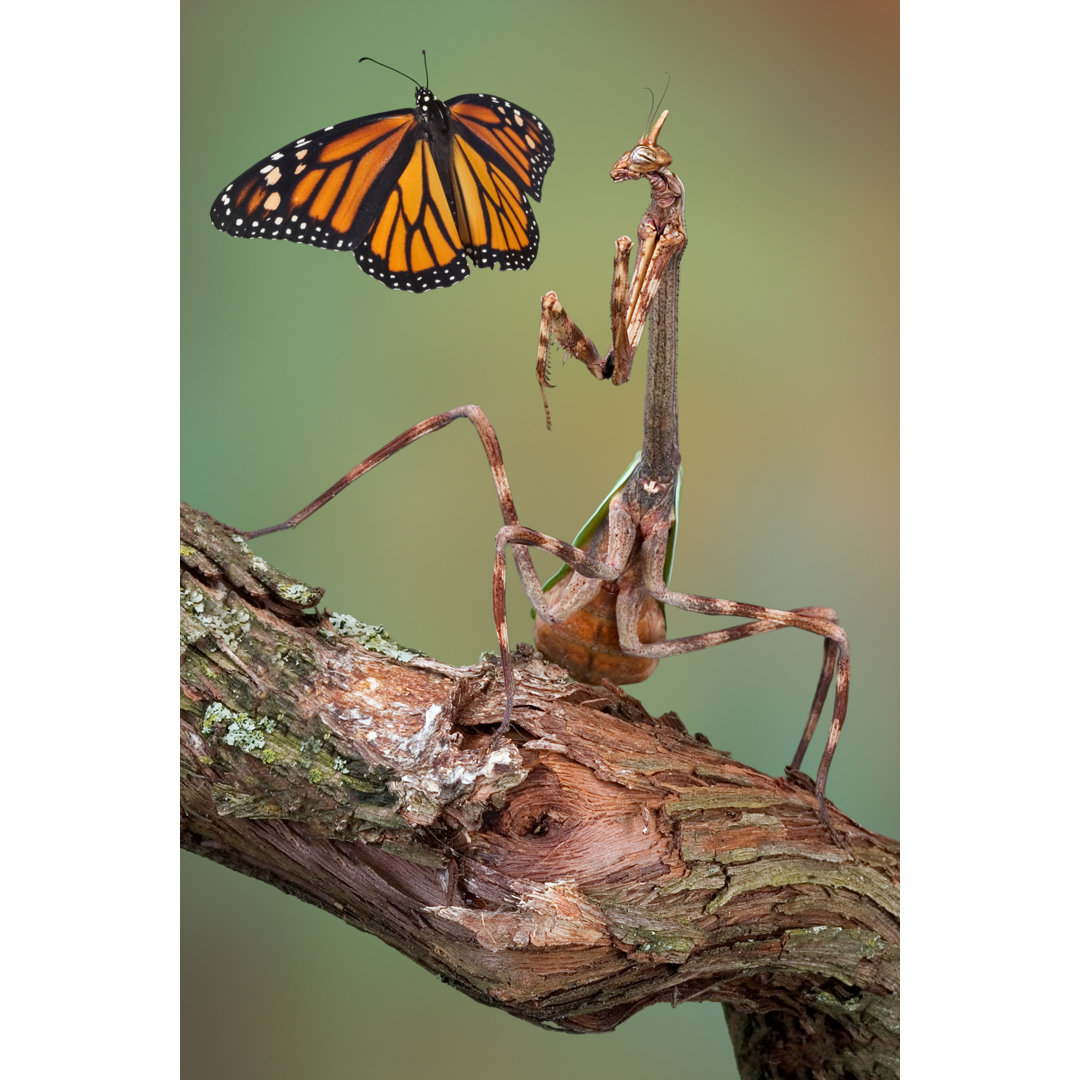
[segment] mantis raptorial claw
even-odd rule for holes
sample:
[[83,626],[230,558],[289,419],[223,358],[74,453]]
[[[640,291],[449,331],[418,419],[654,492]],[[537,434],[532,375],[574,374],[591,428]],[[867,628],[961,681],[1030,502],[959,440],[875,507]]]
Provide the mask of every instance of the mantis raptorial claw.
[[617,162],[610,174],[615,182],[646,177],[651,185],[652,197],[638,228],[638,253],[632,277],[629,273],[630,238],[624,235],[617,240],[611,294],[612,346],[601,361],[598,348],[569,317],[553,291],[546,294],[542,302],[538,350],[537,371],[548,427],[552,427],[545,390],[552,387],[547,378],[551,335],[559,346],[584,363],[593,376],[620,384],[627,382],[647,318],[662,280],[674,263],[676,267],[686,243],[683,219],[683,187],[677,176],[668,170],[672,158],[655,141],[668,114],[666,109],[655,122],[651,132]]

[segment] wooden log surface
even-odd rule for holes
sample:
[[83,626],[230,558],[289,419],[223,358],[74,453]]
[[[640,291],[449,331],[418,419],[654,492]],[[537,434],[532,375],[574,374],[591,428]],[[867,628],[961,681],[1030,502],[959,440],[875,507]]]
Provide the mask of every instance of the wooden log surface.
[[459,669],[413,653],[350,616],[315,610],[322,592],[281,574],[210,517],[181,507],[181,842],[184,847],[296,895],[381,938],[469,996],[536,1024],[576,1032],[605,1031],[653,1002],[717,1001],[724,1005],[743,1077],[890,1077],[899,1075],[899,844],[830,811],[844,848],[836,847],[821,823],[808,777],[769,778],[690,736],[673,713],[655,719],[619,688],[583,686],[527,647],[517,650],[514,724],[505,737],[496,733],[504,702],[500,673],[492,662]]

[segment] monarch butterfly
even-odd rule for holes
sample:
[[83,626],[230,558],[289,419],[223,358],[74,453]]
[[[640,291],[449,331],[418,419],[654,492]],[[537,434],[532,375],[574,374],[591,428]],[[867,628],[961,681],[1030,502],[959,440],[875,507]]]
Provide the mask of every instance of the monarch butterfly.
[[539,230],[525,194],[539,201],[544,177],[554,157],[554,138],[538,117],[499,96],[468,93],[443,102],[417,81],[414,108],[383,112],[332,125],[293,141],[245,171],[216,197],[209,213],[214,226],[234,236],[276,238],[352,252],[360,268],[392,288],[420,292],[453,284],[469,274],[466,256],[478,267],[529,268],[538,250]]

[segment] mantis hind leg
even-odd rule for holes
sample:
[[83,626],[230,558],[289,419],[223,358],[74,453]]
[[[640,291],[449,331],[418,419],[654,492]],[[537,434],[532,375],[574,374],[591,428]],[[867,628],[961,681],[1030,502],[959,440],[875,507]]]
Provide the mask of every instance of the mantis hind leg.
[[825,638],[823,661],[809,716],[790,768],[797,772],[822,711],[830,685],[835,681],[834,710],[826,743],[815,780],[815,792],[822,821],[838,846],[844,846],[830,823],[825,798],[827,777],[847,711],[850,670],[850,654],[847,636],[832,608],[811,607],[788,611],[721,599],[674,592],[668,588],[663,576],[668,530],[657,530],[642,544],[642,562],[645,588],[657,601],[685,610],[706,614],[747,618],[752,621],[735,626],[654,643],[644,643],[637,640],[635,615],[641,603],[629,598],[620,607],[618,614],[620,640],[624,649],[633,655],[661,657],[697,650],[788,627],[804,630]]

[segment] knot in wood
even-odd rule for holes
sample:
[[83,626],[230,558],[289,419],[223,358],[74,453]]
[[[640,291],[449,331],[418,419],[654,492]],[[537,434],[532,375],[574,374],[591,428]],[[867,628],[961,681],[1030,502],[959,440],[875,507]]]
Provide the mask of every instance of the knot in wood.
[[525,782],[512,792],[506,805],[491,822],[486,838],[492,849],[484,860],[512,878],[542,882],[568,878],[581,885],[613,884],[622,880],[642,880],[642,867],[649,867],[644,876],[655,879],[677,873],[673,866],[680,864],[669,834],[659,828],[655,798],[599,779],[591,770],[553,754],[537,755]]

